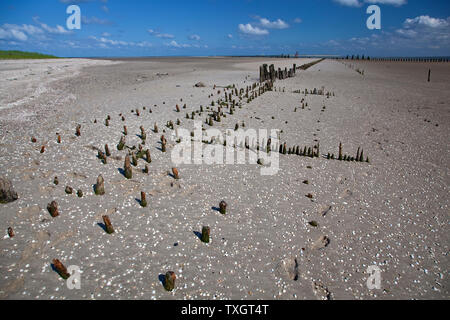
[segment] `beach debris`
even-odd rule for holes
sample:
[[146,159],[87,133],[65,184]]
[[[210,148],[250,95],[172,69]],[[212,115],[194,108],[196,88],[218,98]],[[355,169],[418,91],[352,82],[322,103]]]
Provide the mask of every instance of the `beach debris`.
[[124,149],[125,145],[125,136],[122,136],[118,145],[117,144],[117,149],[120,151]]
[[209,243],[210,241],[210,227],[206,226],[203,226],[202,230],[201,241],[205,243]]
[[57,259],[53,259],[52,263],[54,268],[59,275],[64,279],[66,280],[71,276],[68,272],[65,266]]
[[205,87],[205,84],[203,82],[199,82],[195,84],[195,87]]
[[147,207],[146,195],[145,192],[141,192],[141,196],[140,205],[143,207]]
[[287,280],[292,280],[297,281],[299,277],[299,272],[298,268],[299,266],[297,259],[294,257],[289,257],[280,261],[277,265],[275,269],[275,273],[280,277]]
[[41,154],[45,152],[45,146],[42,146],[40,152]]
[[105,194],[104,179],[102,176],[103,175],[99,175],[97,179],[96,184],[94,186],[94,191],[96,195],[103,195]]
[[311,245],[311,249],[316,250],[324,248],[330,243],[330,241],[328,237],[324,235],[322,235]]
[[60,144],[61,142],[61,137],[59,133],[57,136],[57,143]]
[[319,210],[319,214],[323,217],[329,212],[331,211],[332,207],[331,205],[326,205],[322,206]]
[[80,188],[77,192],[77,196],[80,198],[84,197],[83,196],[83,192]]
[[308,198],[312,199],[313,197],[314,196],[310,193],[309,193],[305,196]]
[[178,169],[174,167],[173,169],[172,167],[172,172],[174,179],[178,180],[180,179]]
[[37,141],[37,139],[33,136],[31,139],[32,144],[33,143],[36,143]]
[[175,286],[176,275],[175,274],[173,271],[168,271],[167,273],[166,271],[164,285],[165,290],[170,291],[174,290]]
[[58,177],[56,176],[55,175],[53,182],[55,185],[58,185],[59,183]]
[[0,177],[0,203],[6,204],[17,200],[18,199],[18,195],[16,191],[14,189],[12,184],[10,180],[6,179],[7,178]]
[[319,282],[313,281],[312,284],[312,288],[315,295],[319,300],[331,300],[331,294],[327,288],[321,283]]
[[73,192],[73,188],[69,186],[66,186],[65,189],[66,194],[72,194]]
[[102,215],[103,223],[104,221],[105,231],[109,234],[111,234],[115,232],[110,220],[109,216],[108,215],[104,215],[103,217]]
[[54,218],[58,216],[59,216],[58,205],[56,201],[52,201],[49,205],[48,203],[47,209],[52,217]]
[[8,232],[8,236],[11,238],[15,236],[14,232],[12,228],[13,227],[8,227],[7,232]]
[[75,132],[76,136],[81,136],[81,126],[79,123],[76,127],[76,134]]
[[126,155],[124,165],[124,174],[127,179],[131,179],[132,177],[132,168],[130,163],[130,159],[129,155]]
[[123,126],[123,133],[124,135],[128,135],[127,126]]
[[225,215],[226,213],[227,204],[226,202],[222,200],[219,204],[219,210],[221,214]]
[[314,227],[318,227],[318,225],[319,225],[317,221],[313,220],[309,222],[308,223],[308,224]]

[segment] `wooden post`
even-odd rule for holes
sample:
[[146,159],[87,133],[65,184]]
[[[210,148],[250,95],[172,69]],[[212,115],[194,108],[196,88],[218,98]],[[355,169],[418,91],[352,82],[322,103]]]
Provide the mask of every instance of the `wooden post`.
[[226,210],[227,204],[225,201],[221,201],[219,205],[219,210],[221,214],[226,214]]
[[176,169],[178,168],[172,168],[172,172],[175,179],[178,180],[180,179],[178,170]]
[[94,185],[94,190],[96,195],[103,195],[105,194],[104,181],[104,180],[102,176],[103,175],[99,175],[97,179],[97,182],[95,186]]
[[114,228],[113,228],[109,218],[107,215],[106,215],[102,216],[102,217],[105,227],[107,233],[110,234],[114,233]]
[[205,243],[209,243],[210,239],[210,227],[206,226],[205,225],[202,229],[202,232],[201,241]]
[[55,201],[53,201],[49,204],[48,204],[47,208],[50,214],[53,218],[58,216],[59,215],[57,202]]
[[428,82],[430,82],[431,76],[431,69],[429,69],[428,74]]
[[140,203],[142,207],[147,207],[146,195],[145,192],[141,192],[141,203]]
[[67,270],[65,266],[57,259],[53,259],[52,263],[57,272],[62,278],[66,280],[67,279],[71,276],[70,275]]
[[176,275],[175,274],[173,271],[169,271],[165,274],[165,278],[164,287],[167,291],[171,291],[174,290],[175,286]]

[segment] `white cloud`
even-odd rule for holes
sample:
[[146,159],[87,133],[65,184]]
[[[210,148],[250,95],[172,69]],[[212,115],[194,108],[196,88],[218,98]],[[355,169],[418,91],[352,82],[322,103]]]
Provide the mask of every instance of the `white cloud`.
[[384,4],[388,5],[401,6],[407,3],[407,0],[333,0],[336,2],[340,4],[345,6],[356,7],[361,7],[363,3],[378,4]]
[[152,29],[148,29],[147,31],[152,35],[157,37],[160,38],[171,39],[175,38],[175,36],[171,34],[166,34],[158,32]]
[[360,4],[359,0],[333,0],[336,2],[342,5],[355,7],[359,7],[361,6],[361,2]]
[[179,44],[175,41],[174,40],[169,43],[164,44],[167,46],[178,48],[188,48],[192,46],[188,44]]
[[294,23],[302,23],[302,19],[300,18],[295,18],[294,21]]
[[231,38],[232,40],[233,36],[232,34],[228,34],[227,36],[230,40]]
[[31,25],[24,25],[26,24],[20,25],[10,24],[6,23],[0,27],[0,39],[6,40],[9,39],[23,41],[27,41],[29,36],[31,36],[44,33],[44,31],[38,27]]
[[261,29],[257,27],[253,27],[250,23],[246,24],[239,24],[239,30],[243,33],[253,35],[267,35],[269,34],[268,30],[264,29]]
[[39,17],[33,17],[33,21],[37,24],[40,25],[41,28],[49,33],[54,34],[69,34],[73,33],[67,30],[63,27],[59,25],[58,25],[55,27],[51,27],[46,24],[39,21]]
[[117,47],[128,47],[132,46],[145,47],[152,47],[152,44],[148,42],[144,41],[140,42],[130,42],[118,40],[114,40],[110,39],[104,37],[98,38],[94,36],[90,36],[89,38],[98,42],[100,47],[105,48],[109,47],[107,46],[109,45]]
[[191,41],[192,40],[199,41],[201,39],[200,36],[199,36],[195,34],[191,35],[188,37]]
[[427,15],[423,15],[415,18],[410,19],[406,19],[404,23],[405,28],[410,28],[416,26],[422,26],[434,28],[438,28],[445,27],[449,26],[449,22],[446,20],[450,20],[450,19],[444,20],[446,19],[433,18]]
[[260,18],[259,20],[262,26],[267,28],[280,29],[285,29],[289,27],[289,26],[287,23],[280,19],[278,19],[275,21],[271,21],[265,18]]
[[385,4],[390,5],[399,6],[403,5],[407,3],[407,0],[365,0],[366,3],[379,4]]

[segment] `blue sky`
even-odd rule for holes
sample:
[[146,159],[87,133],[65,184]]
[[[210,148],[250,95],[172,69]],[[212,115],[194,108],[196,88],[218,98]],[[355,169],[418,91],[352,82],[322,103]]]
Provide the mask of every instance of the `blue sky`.
[[[450,1],[446,0],[267,0],[198,0],[192,1],[126,0],[0,0],[0,49],[34,51],[69,57],[118,56],[192,56],[293,54],[297,51],[301,54],[363,54],[373,56],[450,56]],[[66,23],[68,16],[65,9],[71,4],[77,4],[81,10],[81,30],[68,30]],[[367,6],[377,4],[381,10],[381,30],[369,30],[366,26]]]

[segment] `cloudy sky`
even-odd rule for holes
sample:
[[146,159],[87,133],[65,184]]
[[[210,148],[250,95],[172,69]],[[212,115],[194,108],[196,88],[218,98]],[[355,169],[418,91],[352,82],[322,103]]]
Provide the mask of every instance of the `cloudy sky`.
[[[67,57],[116,56],[192,56],[294,54],[297,50],[300,54],[363,54],[373,56],[450,56],[450,1],[446,0],[250,0],[198,0],[192,1],[180,0],[73,0],[0,0],[0,50],[36,51]],[[381,8],[381,30],[369,30],[365,24],[369,16],[365,11],[373,3]],[[81,10],[81,30],[69,30],[66,21],[69,16],[65,11],[70,4],[77,4]]]

